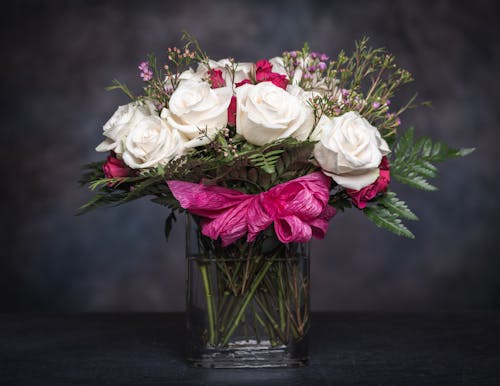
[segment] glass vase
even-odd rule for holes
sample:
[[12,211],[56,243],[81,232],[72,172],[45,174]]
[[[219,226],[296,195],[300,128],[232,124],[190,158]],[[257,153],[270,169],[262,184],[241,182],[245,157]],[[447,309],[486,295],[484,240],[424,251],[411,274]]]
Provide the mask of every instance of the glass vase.
[[219,242],[202,235],[198,218],[188,215],[186,221],[187,281],[186,285],[187,305],[187,359],[194,367],[223,368],[298,367],[308,364],[308,335],[310,310],[309,243],[296,243],[282,244],[271,229],[261,233],[254,242],[249,243],[243,238],[226,247],[222,247]]

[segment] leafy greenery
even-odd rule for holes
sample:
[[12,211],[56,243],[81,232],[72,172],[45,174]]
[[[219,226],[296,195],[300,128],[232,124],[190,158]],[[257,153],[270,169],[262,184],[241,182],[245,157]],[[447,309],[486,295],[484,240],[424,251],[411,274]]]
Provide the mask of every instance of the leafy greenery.
[[276,162],[280,159],[280,155],[284,152],[284,149],[277,149],[264,153],[255,153],[249,156],[248,155],[248,159],[257,167],[262,169],[265,173],[271,174],[275,172],[275,168]]
[[230,156],[227,138],[221,133],[214,141],[213,146],[199,149],[170,161],[167,165],[150,170],[141,171],[136,176],[113,178],[106,178],[102,170],[103,162],[92,163],[86,166],[86,171],[80,180],[80,184],[85,185],[97,193],[89,202],[80,208],[79,215],[99,207],[109,205],[120,205],[145,196],[151,196],[153,202],[177,210],[181,209],[166,184],[166,180],[183,180],[197,183],[201,181],[207,184],[218,185],[248,193],[259,193],[267,190],[273,186],[309,173],[316,168],[310,161],[314,143],[309,141],[299,141],[293,138],[281,139],[261,147],[248,144],[244,141],[236,142],[237,156]]
[[398,199],[395,193],[389,190],[378,202],[378,204],[384,207],[392,213],[397,214],[401,218],[414,221],[418,221],[418,217],[409,209],[404,201]]
[[[369,39],[365,37],[356,43],[354,51],[349,56],[343,51],[333,60],[320,66],[319,58],[312,59],[307,44],[301,51],[285,52],[283,58],[286,69],[290,77],[299,70],[305,73],[309,70],[308,76],[303,76],[298,84],[305,90],[322,89],[321,93],[315,96],[310,103],[314,110],[316,123],[323,113],[330,117],[341,115],[348,111],[357,111],[372,124],[377,127],[381,134],[388,143],[392,144],[397,134],[397,130],[401,123],[399,116],[408,109],[419,106],[415,103],[416,95],[410,98],[403,106],[398,109],[391,110],[391,99],[401,87],[413,81],[411,74],[406,70],[397,66],[395,62],[395,57],[382,48],[373,48],[368,45]],[[310,68],[316,69],[311,75]]]
[[120,90],[121,91],[125,94],[132,100],[136,100],[136,98],[132,91],[128,88],[128,86],[122,83],[116,79],[114,79],[111,86],[106,87],[106,91]]
[[[434,163],[444,161],[451,158],[461,157],[470,154],[474,148],[454,149],[439,141],[433,141],[426,136],[419,139],[414,139],[414,130],[410,127],[399,139],[393,151],[393,159],[391,163],[391,177],[400,182],[418,189],[430,191],[437,190],[435,186],[430,184],[427,180],[437,177],[438,170]],[[367,208],[363,209],[366,216],[378,226],[386,229],[398,235],[413,238],[415,237],[402,222],[402,219],[415,221],[419,218],[409,209],[404,201],[399,200],[394,192],[389,191]]]
[[429,137],[423,137],[417,140],[414,137],[414,129],[410,127],[400,138],[393,150],[393,159],[391,163],[391,176],[398,181],[417,189],[432,191],[437,189],[434,185],[430,184],[428,180],[437,176],[438,170],[434,163],[444,161],[451,158],[462,157],[475,150],[472,148],[454,149],[443,143],[438,141],[433,142]]
[[379,227],[386,229],[397,235],[406,237],[414,239],[413,233],[404,225],[400,219],[397,214],[381,206],[372,206],[364,209],[364,214],[373,222]]
[[402,223],[402,219],[415,221],[419,219],[407,206],[405,202],[399,199],[394,192],[388,191],[388,192],[371,205],[363,210],[364,214],[379,227],[386,229],[398,235],[410,238],[414,238],[413,233]]
[[167,242],[168,241],[173,225],[177,220],[174,209],[172,210],[167,218],[166,217],[164,231]]
[[172,209],[179,209],[178,201],[173,196],[166,185],[165,179],[162,175],[162,169],[155,169],[136,176],[115,178],[106,178],[102,169],[102,161],[85,165],[86,171],[78,182],[82,185],[86,185],[93,191],[98,192],[91,200],[79,208],[77,214],[81,215],[91,210],[104,206],[117,206],[149,195],[154,196],[155,202],[160,203]]

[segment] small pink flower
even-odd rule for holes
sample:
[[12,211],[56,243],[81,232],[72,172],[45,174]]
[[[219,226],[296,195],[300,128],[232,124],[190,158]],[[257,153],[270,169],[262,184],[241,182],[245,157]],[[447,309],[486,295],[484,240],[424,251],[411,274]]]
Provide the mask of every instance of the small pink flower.
[[141,62],[138,68],[141,71],[140,76],[144,81],[150,81],[153,77],[153,72],[150,70],[148,62]]

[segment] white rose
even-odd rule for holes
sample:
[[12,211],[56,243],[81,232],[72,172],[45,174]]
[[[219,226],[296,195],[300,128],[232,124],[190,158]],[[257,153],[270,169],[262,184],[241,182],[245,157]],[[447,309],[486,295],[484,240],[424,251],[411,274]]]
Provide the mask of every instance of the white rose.
[[139,102],[133,102],[126,105],[120,106],[118,108],[111,118],[107,121],[103,127],[103,135],[107,138],[96,147],[96,151],[101,152],[113,151],[120,156],[123,152],[123,144],[132,127],[146,117],[156,114],[155,108],[152,102],[147,101],[143,104]]
[[300,97],[291,94],[270,82],[263,82],[256,85],[246,84],[236,89],[237,102],[236,129],[248,142],[260,146],[278,139],[292,137],[302,140],[306,139],[310,132],[314,123],[313,109]]
[[212,141],[216,133],[227,125],[228,114],[227,110],[231,100],[232,95],[232,91],[231,87],[223,87],[215,89],[211,89],[208,83],[191,80],[187,80],[180,83],[178,87],[171,96],[169,104],[169,112],[164,111],[162,116],[167,119],[170,125],[175,129],[181,132],[189,141],[185,147],[194,147],[204,145]]
[[337,184],[350,189],[359,190],[373,183],[379,176],[379,165],[383,156],[390,152],[389,147],[376,128],[356,112],[350,111],[338,117],[330,118],[322,116],[317,125],[312,137],[320,141],[314,147],[314,156],[326,175],[330,176]]
[[149,116],[144,118],[135,124],[130,131],[125,141],[123,160],[128,166],[134,169],[149,168],[167,164],[171,160],[184,152],[184,145],[185,139],[175,130],[170,127],[166,121],[158,116]]

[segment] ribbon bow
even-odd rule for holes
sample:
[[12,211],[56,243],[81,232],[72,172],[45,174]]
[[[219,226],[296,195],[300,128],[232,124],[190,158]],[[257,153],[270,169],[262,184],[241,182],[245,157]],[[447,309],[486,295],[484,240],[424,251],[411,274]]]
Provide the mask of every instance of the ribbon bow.
[[257,194],[247,194],[231,189],[215,186],[210,186],[175,180],[167,181],[168,186],[182,207],[190,212],[203,218],[202,225],[202,234],[215,240],[221,238],[222,246],[227,246],[247,234],[247,242],[254,241],[258,233],[264,230],[274,222],[274,229],[279,240],[284,243],[309,241],[313,237],[320,239],[324,238],[328,227],[328,221],[335,215],[336,210],[328,204],[331,179],[320,172],[315,172],[278,185],[265,192]]

